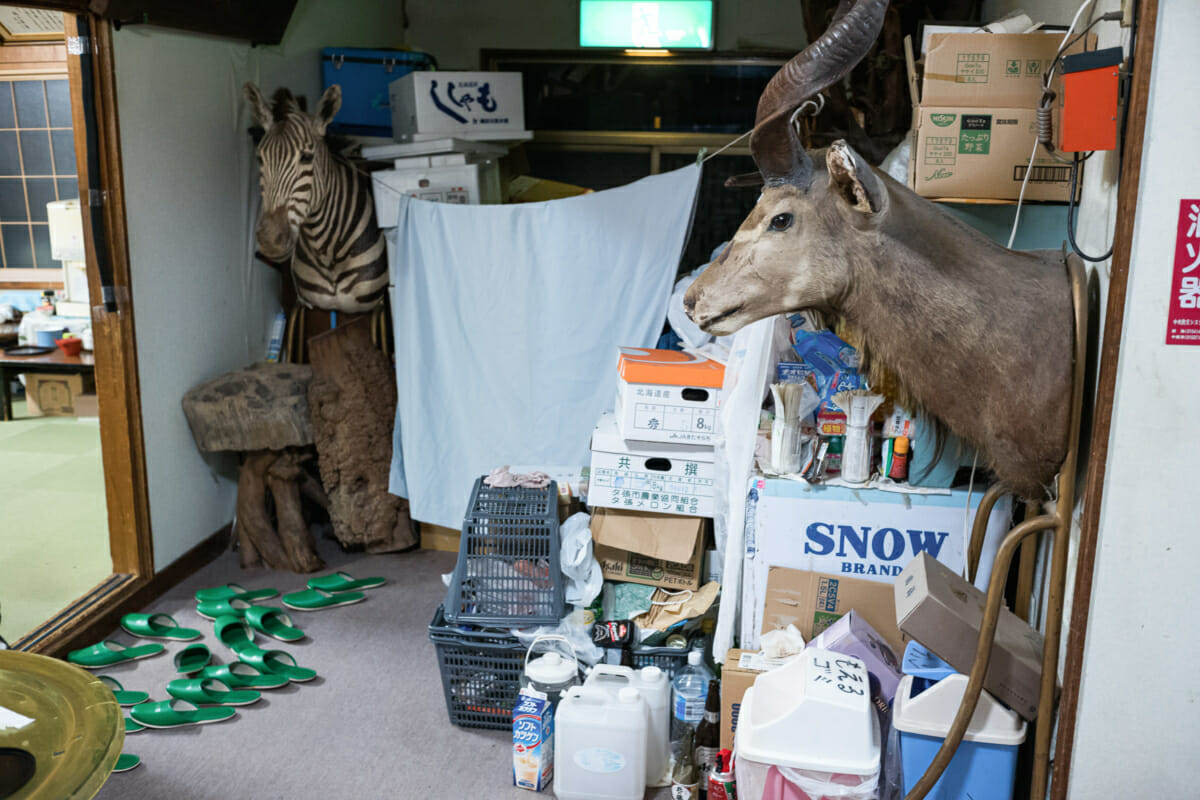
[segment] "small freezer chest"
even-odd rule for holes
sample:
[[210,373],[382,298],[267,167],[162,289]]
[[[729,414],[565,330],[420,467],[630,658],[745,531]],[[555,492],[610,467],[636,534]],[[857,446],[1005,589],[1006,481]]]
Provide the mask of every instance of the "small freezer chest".
[[323,48],[321,56],[323,88],[338,84],[342,91],[342,106],[330,127],[331,132],[392,138],[392,117],[389,99],[389,83],[416,70],[426,70],[436,67],[436,61],[431,55],[422,52],[399,50],[379,50],[343,47]]

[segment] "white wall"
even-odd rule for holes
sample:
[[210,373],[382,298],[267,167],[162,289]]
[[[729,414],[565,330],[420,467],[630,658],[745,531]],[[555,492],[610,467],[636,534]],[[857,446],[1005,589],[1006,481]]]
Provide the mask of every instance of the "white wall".
[[1090,613],[1071,773],[1071,797],[1195,797],[1196,743],[1200,736],[1196,674],[1200,648],[1194,616],[1200,597],[1194,566],[1200,563],[1200,503],[1195,478],[1198,438],[1194,424],[1200,385],[1200,347],[1164,345],[1179,200],[1200,197],[1200,153],[1195,144],[1200,115],[1193,104],[1179,101],[1193,95],[1200,61],[1193,44],[1200,38],[1200,3],[1161,2],[1159,10],[1142,167]]
[[301,0],[281,46],[252,48],[244,43],[141,26],[127,26],[115,34],[114,45],[137,339],[155,567],[160,570],[234,518],[236,466],[230,457],[202,456],[196,449],[179,404],[183,393],[196,384],[263,358],[270,319],[279,306],[279,275],[252,258],[252,225],[257,213],[257,179],[247,129],[252,123],[241,94],[242,82],[256,79],[267,93],[284,84],[314,101],[321,89],[318,49],[326,45],[376,46],[381,38],[399,41],[401,28],[394,3],[383,0],[336,3]]
[[[519,2],[501,3],[485,0],[408,0],[410,23],[408,42],[411,47],[434,54],[442,69],[473,69],[479,67],[479,50],[484,49],[573,49],[578,46],[578,3],[574,0],[523,0]],[[715,19],[716,50],[749,49],[796,51],[806,43],[800,0],[718,0]]]

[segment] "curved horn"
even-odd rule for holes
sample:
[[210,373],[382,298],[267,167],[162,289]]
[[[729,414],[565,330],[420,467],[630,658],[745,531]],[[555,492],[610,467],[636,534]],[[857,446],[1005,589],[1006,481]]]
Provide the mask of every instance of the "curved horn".
[[750,142],[752,155],[768,183],[796,182],[806,186],[812,170],[810,158],[803,151],[789,117],[796,108],[845,76],[865,57],[879,34],[889,0],[841,0],[829,27],[820,37],[782,67],[773,77],[761,95],[757,110],[755,129]]

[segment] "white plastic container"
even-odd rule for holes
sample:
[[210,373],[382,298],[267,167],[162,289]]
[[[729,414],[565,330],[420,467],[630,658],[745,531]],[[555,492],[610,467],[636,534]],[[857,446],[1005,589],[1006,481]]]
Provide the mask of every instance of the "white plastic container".
[[[951,800],[968,797],[978,800],[1010,800],[1014,788],[1017,752],[1026,735],[1026,725],[1018,715],[983,691],[962,742],[944,773],[926,797],[930,800]],[[910,675],[903,678],[898,687],[893,708],[893,723],[899,734],[904,790],[907,794],[928,768],[951,726],[964,694],[968,678],[961,674],[953,674],[914,694],[914,686],[923,683]]]
[[626,686],[636,688],[642,696],[647,712],[646,786],[654,787],[670,785],[670,749],[669,732],[671,685],[667,674],[658,667],[649,666],[636,670],[630,667],[604,664],[598,664],[589,673],[583,685],[606,689],[614,695]]
[[[546,694],[551,704],[557,704],[566,688],[579,684],[578,675],[578,664],[573,647],[565,637],[557,634],[545,634],[536,637],[527,649],[524,668],[520,680],[520,688],[527,687]],[[536,658],[532,658],[534,649],[544,643],[557,644],[563,652],[549,651]]]
[[774,670],[760,674],[742,699],[735,742],[738,795],[749,800],[817,800],[825,796],[863,800],[875,797],[880,764],[880,730],[871,700],[868,672],[860,659],[813,647],[798,658]]
[[559,800],[642,800],[645,791],[647,722],[646,708],[638,690],[631,687],[620,688],[615,694],[601,687],[585,685],[568,689],[559,704],[555,722],[555,772],[554,793]]

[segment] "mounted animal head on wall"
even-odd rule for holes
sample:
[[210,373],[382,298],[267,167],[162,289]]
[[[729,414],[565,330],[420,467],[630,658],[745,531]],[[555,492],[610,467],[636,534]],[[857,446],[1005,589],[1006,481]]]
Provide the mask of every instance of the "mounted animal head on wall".
[[256,85],[247,82],[242,89],[258,124],[265,130],[256,148],[262,199],[262,211],[256,231],[256,240],[260,252],[271,261],[282,262],[290,258],[297,241],[300,226],[319,199],[320,184],[312,178],[315,171],[324,172],[330,153],[324,139],[327,128],[342,104],[341,88],[336,85],[329,87],[320,98],[315,115],[306,114],[288,88],[278,88],[269,105]]
[[820,91],[843,79],[868,52],[881,28],[889,0],[842,0],[828,30],[779,70],[761,95],[749,146],[765,185],[757,204],[719,257],[690,287],[683,302],[690,317],[706,331],[723,336],[773,314],[812,309],[849,329],[874,386],[894,385],[898,401],[911,411],[924,412],[977,449],[1003,485],[1031,499],[1042,496],[1065,458],[1071,389],[1074,325],[1070,284],[1062,255],[1056,251],[1015,252],[1002,247],[871,166],[842,140],[822,152],[807,153],[796,130],[796,115],[819,108]]

